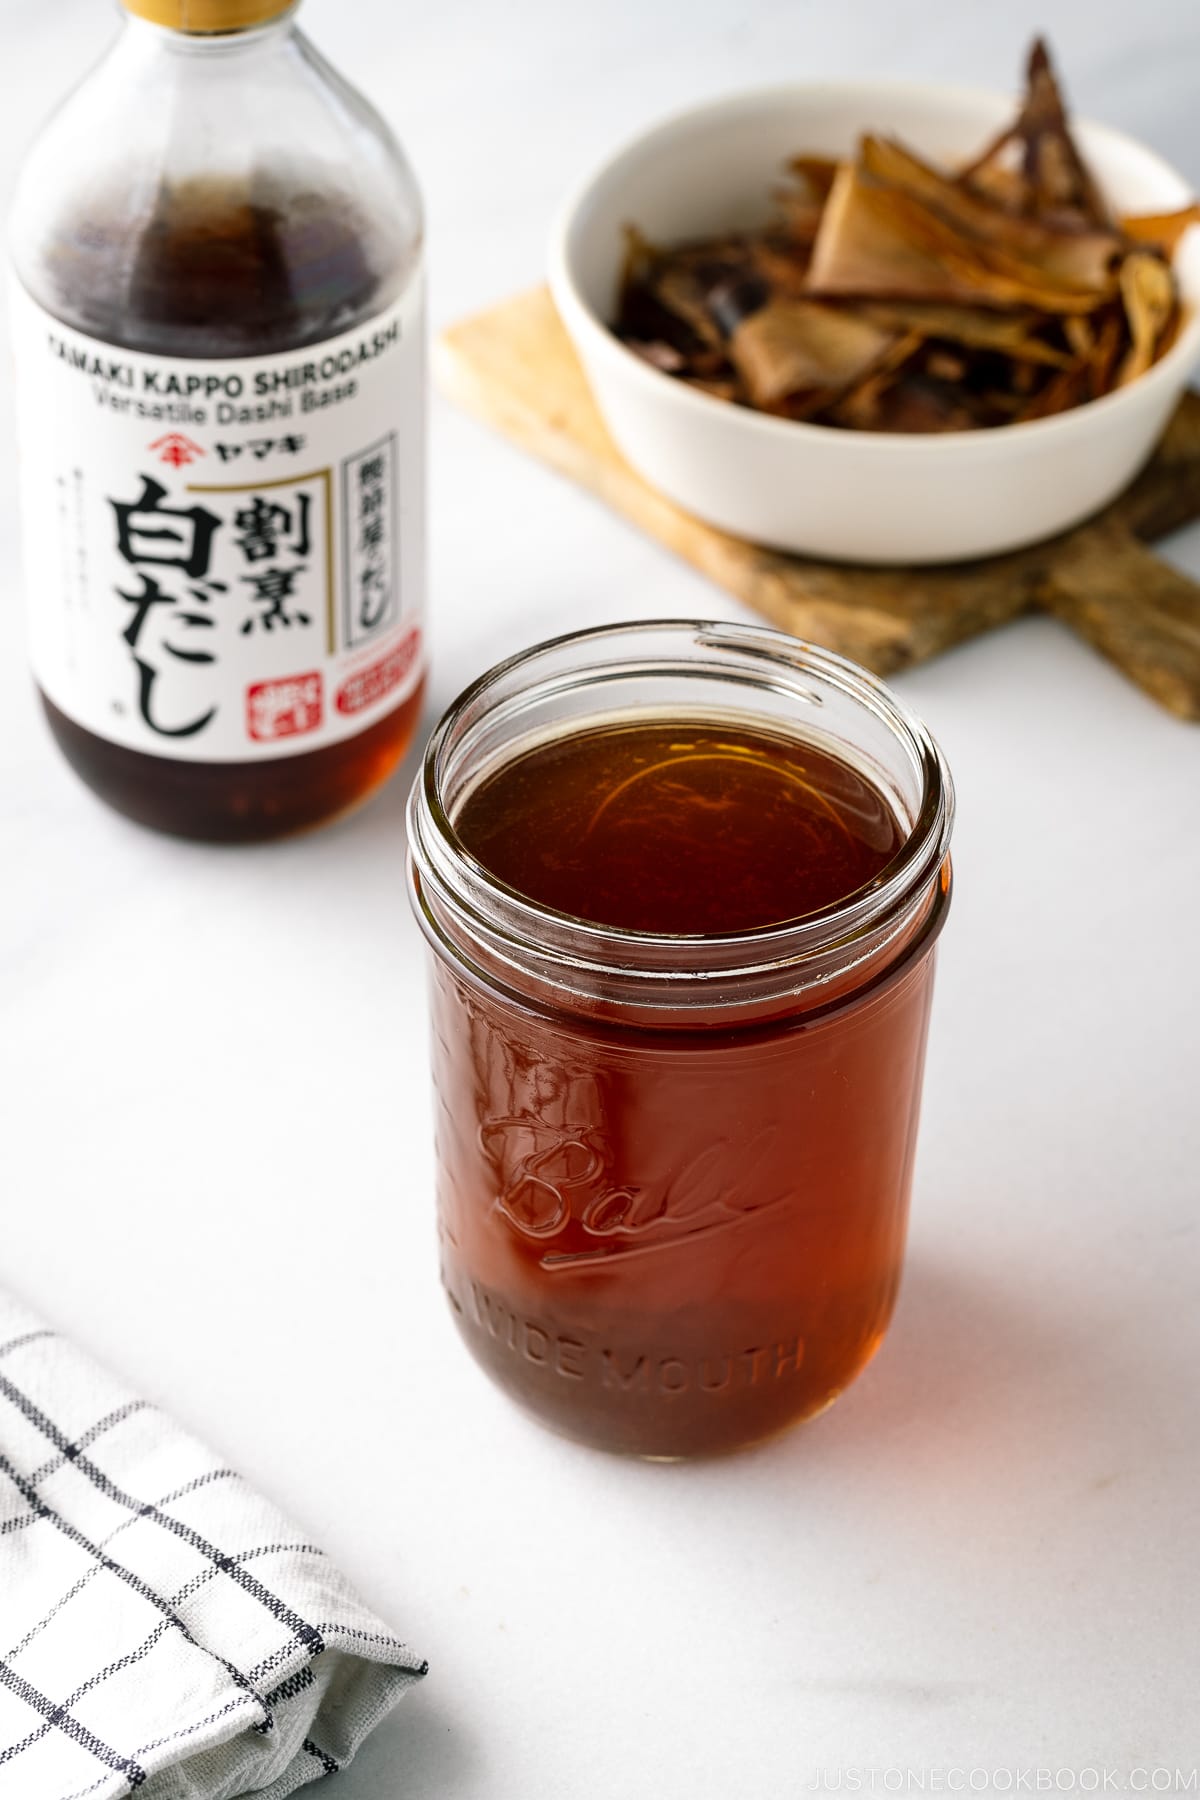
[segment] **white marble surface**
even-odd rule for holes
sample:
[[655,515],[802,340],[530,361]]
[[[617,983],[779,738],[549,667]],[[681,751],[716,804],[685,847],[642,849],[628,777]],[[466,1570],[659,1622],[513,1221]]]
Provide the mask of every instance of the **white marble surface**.
[[[179,846],[123,825],[75,784],[40,727],[22,659],[7,385],[0,417],[0,1277],[201,1431],[300,1516],[432,1661],[431,1677],[329,1791],[344,1800],[625,1800],[791,1800],[826,1770],[876,1771],[877,1793],[955,1770],[1086,1770],[1193,1769],[1199,1759],[1196,1496],[1200,1482],[1197,1273],[1200,734],[1166,718],[1051,622],[1027,622],[903,678],[900,688],[940,735],[959,779],[958,902],[943,944],[906,1286],[893,1332],[872,1370],[823,1421],[742,1459],[696,1469],[625,1466],[546,1437],[494,1395],[457,1345],[435,1282],[422,957],[403,891],[402,780],[351,822],[308,841],[242,854]],[[311,33],[398,123],[422,175],[432,215],[435,311],[441,321],[537,278],[547,222],[566,182],[617,137],[671,106],[754,80],[855,71],[1007,84],[1034,25],[1051,30],[1080,107],[1145,136],[1200,180],[1195,120],[1200,14],[1188,0],[842,0],[607,0],[603,3],[309,0]],[[634,615],[736,611],[717,593],[586,500],[442,407],[434,418],[434,709],[493,657],[554,629]],[[0,189],[37,121],[111,29],[104,0],[0,0]],[[1200,532],[1179,552],[1200,569]]]

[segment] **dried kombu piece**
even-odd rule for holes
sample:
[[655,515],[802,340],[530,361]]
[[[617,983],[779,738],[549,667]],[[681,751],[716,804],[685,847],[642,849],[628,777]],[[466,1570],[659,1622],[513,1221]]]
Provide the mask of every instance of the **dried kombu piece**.
[[1110,212],[1074,141],[1046,44],[1040,37],[1032,46],[1027,65],[1025,100],[1016,120],[991,143],[975,162],[959,173],[962,185],[989,196],[1011,211],[1066,225],[1106,225],[1112,222]]
[[1120,288],[1127,318],[1131,342],[1118,370],[1117,385],[1124,385],[1146,371],[1153,363],[1158,345],[1175,307],[1174,284],[1169,266],[1150,250],[1139,250],[1126,257],[1120,269]]
[[1037,216],[1022,216],[981,198],[965,183],[943,174],[895,142],[868,135],[861,143],[859,161],[863,169],[881,183],[900,190],[951,226],[966,243],[974,246],[984,261],[1032,282],[1046,282],[1089,293],[1109,287],[1113,262],[1122,249],[1119,233],[1113,228],[1081,225],[1078,230],[1049,225]]
[[1194,224],[1200,223],[1200,203],[1194,203],[1173,213],[1123,217],[1120,227],[1124,236],[1135,241],[1154,245],[1166,257],[1172,256],[1185,232]]
[[[831,193],[812,254],[808,278],[811,291],[824,296],[873,297],[951,301],[1001,308],[1023,306],[1050,313],[1085,312],[1112,289],[1111,255],[1097,267],[1069,271],[1067,267],[1038,267],[997,240],[969,234],[960,223],[926,203],[908,188],[879,178],[862,156],[858,163],[844,167]],[[1082,241],[1081,264],[1096,262]],[[1094,272],[1099,281],[1088,286],[1087,275]],[[878,142],[867,139],[863,149]]]
[[776,196],[793,246],[815,240],[823,211],[840,166],[834,159],[811,156],[799,156],[791,159],[788,165],[790,181]]
[[708,309],[722,334],[731,340],[743,324],[766,308],[771,299],[770,285],[756,269],[740,269],[715,285],[708,294]]
[[[894,302],[888,301],[856,308],[858,315],[890,328],[914,332],[923,338],[941,339],[968,350],[993,351],[1013,358],[1017,363],[1028,362],[1054,367],[1068,366],[1072,351],[1055,345],[1039,334],[1045,320],[1034,311],[998,311],[965,305]],[[1063,321],[1063,330],[1068,336],[1075,327],[1089,328],[1085,320],[1070,316]]]
[[1170,260],[1189,225],[1200,223],[1200,203],[1171,214],[1116,219],[1074,142],[1048,52],[1039,39],[1029,56],[1026,96],[1014,120],[965,168],[944,171],[894,139],[867,134],[850,162],[803,154],[790,159],[775,218],[765,229],[659,249],[633,232],[616,329],[627,344],[662,371],[723,399],[790,418],[861,430],[924,432],[986,428],[1043,417],[1087,402],[1139,377],[1166,351],[1178,331],[1181,311]]
[[875,370],[896,341],[896,333],[881,325],[819,302],[784,298],[773,300],[743,320],[732,335],[729,355],[754,405],[765,410],[803,394],[834,398]]
[[951,385],[919,372],[913,372],[897,380],[874,378],[843,398],[833,409],[832,422],[853,428],[891,432],[932,433],[973,428],[981,422],[963,396]]

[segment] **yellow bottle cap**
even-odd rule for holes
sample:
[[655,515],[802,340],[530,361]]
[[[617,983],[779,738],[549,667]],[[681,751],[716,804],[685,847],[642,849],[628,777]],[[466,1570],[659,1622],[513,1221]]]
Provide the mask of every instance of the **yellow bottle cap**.
[[236,32],[264,24],[290,10],[296,0],[121,0],[127,11],[153,23],[187,33],[208,34]]

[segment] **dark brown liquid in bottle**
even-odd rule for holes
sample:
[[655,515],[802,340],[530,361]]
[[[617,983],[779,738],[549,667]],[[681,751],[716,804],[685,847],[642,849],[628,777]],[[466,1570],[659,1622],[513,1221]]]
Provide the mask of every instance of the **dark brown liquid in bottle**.
[[[163,185],[153,214],[138,231],[120,218],[87,217],[63,233],[52,268],[55,292],[37,297],[66,324],[117,346],[151,354],[207,358],[269,355],[315,343],[349,329],[394,298],[368,259],[366,233],[345,195],[281,189],[264,180],[249,192],[199,180]],[[285,835],[325,822],[363,800],[395,770],[412,738],[421,712],[420,687],[389,714],[355,737],[321,749],[267,761],[208,763],[157,757],[109,741],[79,726],[41,695],[52,732],[73,770],[110,805],[138,822],[168,832],[212,841],[249,842]]]
[[[745,1021],[663,1006],[654,1025],[601,1018],[568,997],[560,1009],[526,1004],[441,964],[434,974],[434,1044],[443,1278],[465,1340],[496,1382],[543,1420],[592,1445],[656,1456],[700,1455],[745,1444],[822,1410],[860,1371],[882,1338],[898,1288],[933,959],[899,969],[881,983],[854,973]],[[466,849],[504,884],[559,912],[610,927],[659,934],[738,934],[834,906],[879,880],[905,832],[884,796],[851,766],[815,744],[732,722],[664,718],[580,730],[520,753],[469,792],[454,821]]]

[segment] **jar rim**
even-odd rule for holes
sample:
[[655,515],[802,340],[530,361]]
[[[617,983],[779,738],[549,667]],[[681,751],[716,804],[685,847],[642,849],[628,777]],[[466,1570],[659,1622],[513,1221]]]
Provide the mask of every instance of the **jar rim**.
[[[409,802],[409,850],[419,915],[428,925],[429,893],[472,935],[483,933],[493,952],[521,967],[530,951],[552,957],[564,978],[554,984],[573,988],[572,976],[711,984],[715,978],[750,978],[795,968],[830,952],[844,950],[841,967],[854,963],[854,944],[877,935],[890,919],[907,915],[946,861],[954,815],[954,787],[942,752],[925,726],[880,679],[847,658],[764,625],[668,618],[584,628],[539,642],[487,668],[452,701],[430,737]],[[648,933],[604,925],[558,912],[507,886],[477,859],[458,835],[444,790],[458,742],[474,717],[495,719],[526,708],[533,697],[614,679],[610,668],[624,676],[708,673],[821,701],[818,694],[801,686],[805,677],[818,679],[875,716],[903,746],[920,772],[921,796],[901,847],[872,883],[819,910],[745,931],[707,934]],[[622,644],[638,653],[603,671],[537,679],[567,650],[598,653]]]

